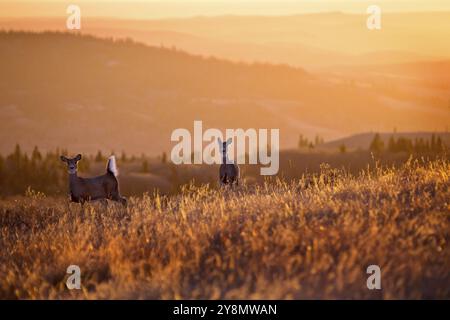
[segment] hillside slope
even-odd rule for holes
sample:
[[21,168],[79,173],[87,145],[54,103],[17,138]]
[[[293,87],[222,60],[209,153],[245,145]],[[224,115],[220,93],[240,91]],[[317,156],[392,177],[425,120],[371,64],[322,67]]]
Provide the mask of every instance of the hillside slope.
[[203,120],[204,127],[229,128],[279,128],[281,132],[281,148],[295,147],[299,132],[311,136],[319,134],[326,139],[337,138],[352,133],[370,130],[391,130],[394,126],[403,131],[443,129],[450,121],[450,115],[447,110],[448,96],[431,88],[421,88],[426,94],[410,83],[407,88],[400,80],[392,81],[387,85],[385,79],[349,79],[344,76],[310,74],[302,69],[279,65],[233,63],[228,61],[190,55],[180,51],[142,45],[129,40],[119,41],[61,33],[38,33],[0,32],[0,119],[3,123],[0,128],[1,152],[11,151],[17,141],[28,151],[36,144],[50,150],[62,146],[76,152],[93,153],[100,149],[107,152],[125,150],[130,153],[157,154],[171,148],[170,135],[175,128],[192,128],[193,120]]
[[[99,36],[128,37],[153,45],[175,46],[189,52],[215,56],[240,61],[265,61],[283,63],[308,68],[320,66],[370,64],[412,62],[420,60],[432,60],[450,57],[450,47],[443,39],[450,38],[450,12],[433,12],[383,13],[383,32],[370,32],[366,27],[366,8],[362,5],[360,14],[346,14],[338,12],[273,16],[245,16],[235,15],[200,17],[158,19],[148,20],[99,18],[83,16],[83,26],[80,32]],[[66,30],[64,18],[0,18],[0,28],[19,30]],[[411,35],[415,36],[411,42]]]

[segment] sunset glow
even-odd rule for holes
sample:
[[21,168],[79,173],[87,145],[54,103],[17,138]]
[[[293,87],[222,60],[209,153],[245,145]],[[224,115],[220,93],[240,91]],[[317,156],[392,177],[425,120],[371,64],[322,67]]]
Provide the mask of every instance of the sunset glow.
[[[203,15],[287,15],[316,12],[326,12],[335,11],[351,13],[363,13],[367,7],[374,1],[362,0],[352,0],[348,1],[332,0],[327,1],[321,0],[309,0],[287,1],[266,0],[262,1],[252,0],[233,0],[229,1],[217,0],[192,1],[188,0],[168,1],[146,0],[136,1],[126,1],[122,0],[114,1],[107,0],[49,1],[30,0],[26,1],[1,1],[0,2],[0,17],[31,17],[56,16],[60,15],[68,4],[75,3],[82,7],[84,16],[101,17],[112,17],[126,19],[145,19],[152,18],[185,17]],[[450,11],[450,2],[441,0],[418,0],[414,1],[400,0],[382,0],[375,2],[387,12],[436,11]]]

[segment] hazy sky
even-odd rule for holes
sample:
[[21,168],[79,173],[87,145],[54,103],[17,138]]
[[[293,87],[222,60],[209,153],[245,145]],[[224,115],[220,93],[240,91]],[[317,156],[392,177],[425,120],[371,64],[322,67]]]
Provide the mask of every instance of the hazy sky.
[[80,4],[83,16],[96,16],[145,19],[169,17],[181,17],[203,15],[221,15],[228,14],[251,15],[286,15],[309,12],[339,11],[357,13],[364,13],[366,8],[372,4],[379,4],[384,12],[393,11],[450,11],[450,0],[349,0],[345,1],[339,0],[262,0],[205,0],[201,1],[183,0],[172,1],[150,0],[129,1],[125,0],[74,0],[70,1],[60,0],[49,0],[45,1],[35,0],[12,1],[8,0],[0,0],[0,17],[54,16],[65,15],[65,8],[69,3]]

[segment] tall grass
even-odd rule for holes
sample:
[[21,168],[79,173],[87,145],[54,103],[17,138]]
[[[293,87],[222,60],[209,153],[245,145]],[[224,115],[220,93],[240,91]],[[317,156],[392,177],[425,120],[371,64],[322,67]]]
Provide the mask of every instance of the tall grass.
[[[382,298],[386,299],[409,298],[450,298],[450,179],[450,163],[444,159],[430,162],[409,162],[398,169],[380,168],[362,171],[357,177],[322,166],[322,173],[291,182],[272,180],[258,186],[242,186],[234,190],[218,190],[207,187],[186,187],[177,197],[147,196],[131,199],[129,206],[90,204],[83,207],[60,198],[49,198],[31,191],[24,197],[0,201],[0,298],[87,299],[110,298],[183,299],[223,299]],[[73,264],[80,265],[82,290],[68,290],[65,285],[67,267]],[[382,274],[382,290],[368,290],[366,268],[372,264],[380,265]]]

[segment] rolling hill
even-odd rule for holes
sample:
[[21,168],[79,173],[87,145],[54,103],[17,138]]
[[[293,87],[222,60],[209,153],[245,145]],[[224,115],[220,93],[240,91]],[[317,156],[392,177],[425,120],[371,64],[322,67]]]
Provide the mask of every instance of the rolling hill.
[[98,150],[125,150],[130,153],[154,155],[171,148],[170,133],[177,128],[192,128],[193,120],[203,120],[204,127],[229,128],[280,128],[282,149],[296,146],[299,133],[311,136],[318,134],[328,140],[367,130],[388,131],[397,126],[399,131],[442,130],[450,121],[448,110],[448,96],[445,91],[436,89],[435,84],[429,88],[399,79],[391,79],[366,77],[360,72],[357,77],[349,77],[345,74],[317,74],[284,65],[238,63],[215,58],[206,58],[185,53],[179,50],[148,46],[131,40],[100,39],[92,36],[53,32],[0,32],[0,39],[0,128],[1,152],[10,151],[17,142],[29,151],[35,144],[49,150],[59,146],[92,154]]
[[[450,38],[450,12],[383,13],[382,30],[378,32],[371,32],[366,27],[365,7],[360,14],[346,14],[337,12],[272,16],[243,16],[233,15],[181,18],[172,18],[145,20],[104,18],[84,16],[80,32],[103,37],[129,37],[150,45],[176,47],[191,53],[224,58],[237,61],[283,63],[309,69],[339,65],[371,65],[440,60],[450,57],[450,46],[443,39]],[[38,31],[53,30],[66,31],[64,15],[56,17],[38,18],[0,18],[0,28],[5,29]]]

